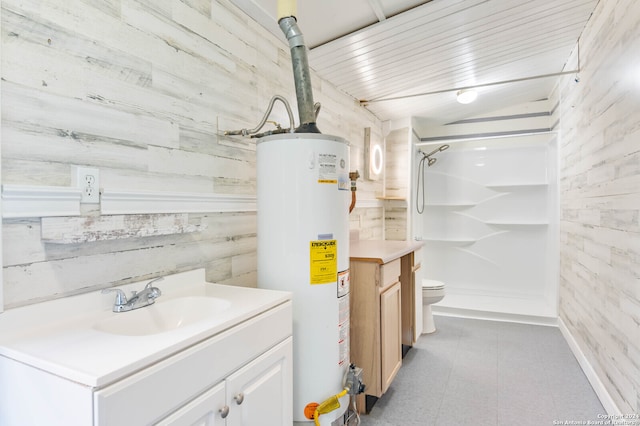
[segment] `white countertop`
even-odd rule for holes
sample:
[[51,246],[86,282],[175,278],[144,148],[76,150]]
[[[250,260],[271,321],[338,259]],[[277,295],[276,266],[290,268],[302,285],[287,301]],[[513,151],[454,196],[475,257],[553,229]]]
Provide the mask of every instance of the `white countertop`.
[[[114,314],[111,310],[115,294],[102,294],[98,291],[13,309],[0,314],[0,355],[7,357],[82,384],[93,387],[101,387],[154,362],[225,330],[266,310],[291,300],[291,294],[287,292],[212,284],[205,281],[204,269],[169,276],[155,284],[164,293],[157,299],[156,305],[176,297],[197,295],[222,298],[231,301],[231,306],[211,320],[205,320],[167,332],[140,336],[129,336],[106,333],[93,328],[93,324],[116,315],[127,315],[127,312]],[[133,289],[141,290],[147,281],[118,287],[128,292]]]
[[401,241],[379,240],[351,240],[349,250],[350,260],[375,262],[381,264],[387,263],[419,249],[425,244],[421,241]]

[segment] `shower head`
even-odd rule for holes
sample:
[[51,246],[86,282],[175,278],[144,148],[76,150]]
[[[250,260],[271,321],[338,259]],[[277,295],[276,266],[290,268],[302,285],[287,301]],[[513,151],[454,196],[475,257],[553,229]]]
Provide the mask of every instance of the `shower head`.
[[445,144],[440,146],[429,153],[427,154],[423,153],[425,152],[420,151],[422,154],[428,161],[427,166],[432,166],[437,160],[436,158],[430,157],[433,155],[437,153],[445,150],[449,148],[449,145]]
[[426,154],[422,153],[427,157],[429,157],[437,153],[445,150],[449,148],[449,145],[445,144],[446,145],[442,145],[439,147],[430,152],[430,153]]

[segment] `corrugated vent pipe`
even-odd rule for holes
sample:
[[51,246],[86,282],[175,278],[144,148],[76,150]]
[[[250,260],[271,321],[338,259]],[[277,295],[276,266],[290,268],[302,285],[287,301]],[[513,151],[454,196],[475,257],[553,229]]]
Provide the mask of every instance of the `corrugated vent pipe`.
[[296,11],[295,0],[279,0],[278,5],[278,22],[280,27],[288,41],[290,47],[297,101],[300,125],[295,131],[297,133],[321,133],[316,124],[316,116],[319,109],[319,105],[314,104],[310,74],[307,53],[307,49],[301,32],[298,26],[295,16]]

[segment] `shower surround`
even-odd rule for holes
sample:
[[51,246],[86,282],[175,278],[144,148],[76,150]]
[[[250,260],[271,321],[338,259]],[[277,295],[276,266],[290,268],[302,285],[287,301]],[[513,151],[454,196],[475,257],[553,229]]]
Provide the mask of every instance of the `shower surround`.
[[[434,311],[552,324],[557,322],[558,267],[557,138],[553,130],[506,137],[490,137],[472,140],[447,142],[451,147],[436,153],[437,161],[424,168],[423,181],[418,172],[418,164],[423,155],[416,151],[430,152],[442,145],[446,139],[414,147],[414,178],[412,182],[412,223],[414,238],[425,241],[423,262],[425,278],[438,280],[446,283],[446,297],[433,307]],[[551,114],[546,112],[548,122]]]

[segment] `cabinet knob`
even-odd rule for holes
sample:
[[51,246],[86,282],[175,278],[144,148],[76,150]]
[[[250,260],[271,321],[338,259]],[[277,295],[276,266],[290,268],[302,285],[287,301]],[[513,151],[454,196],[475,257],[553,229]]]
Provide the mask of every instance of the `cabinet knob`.
[[240,393],[235,396],[234,395],[234,399],[238,405],[242,404],[244,400],[244,394],[242,393]]
[[220,415],[223,419],[227,417],[229,413],[229,407],[226,405],[220,409],[219,410]]

